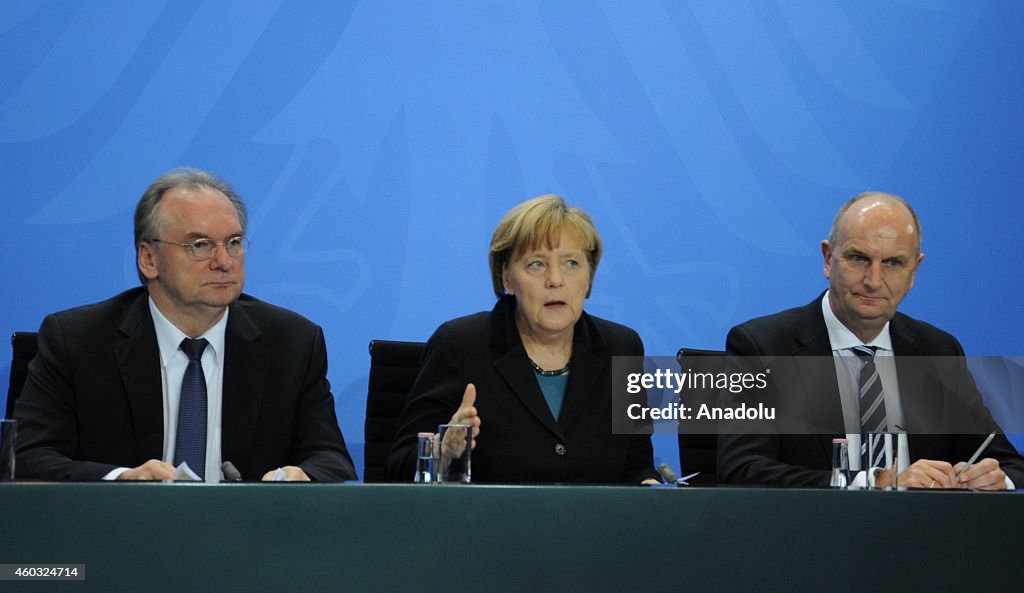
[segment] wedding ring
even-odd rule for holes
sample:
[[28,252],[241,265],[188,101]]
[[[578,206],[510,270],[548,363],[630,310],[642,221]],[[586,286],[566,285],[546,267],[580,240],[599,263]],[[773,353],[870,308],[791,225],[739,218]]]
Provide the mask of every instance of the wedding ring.
[[936,483],[936,480],[933,479],[928,487],[929,489],[933,488]]

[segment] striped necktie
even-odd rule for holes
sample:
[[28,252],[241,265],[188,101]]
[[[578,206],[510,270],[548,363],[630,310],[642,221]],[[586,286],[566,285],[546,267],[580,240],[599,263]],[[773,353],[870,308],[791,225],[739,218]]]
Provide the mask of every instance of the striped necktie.
[[193,340],[185,337],[179,347],[188,356],[189,361],[183,376],[179,402],[174,463],[176,467],[185,461],[200,478],[205,479],[207,430],[207,392],[205,376],[202,368],[201,357],[208,343],[205,339]]
[[[877,348],[863,345],[851,348],[860,359],[862,364],[858,381],[859,393],[860,425],[862,434],[864,439],[873,441],[870,446],[871,451],[869,467],[884,467],[884,445],[882,435],[887,427],[885,405],[882,386],[874,359]],[[862,452],[867,451],[869,446],[867,442],[862,442]]]

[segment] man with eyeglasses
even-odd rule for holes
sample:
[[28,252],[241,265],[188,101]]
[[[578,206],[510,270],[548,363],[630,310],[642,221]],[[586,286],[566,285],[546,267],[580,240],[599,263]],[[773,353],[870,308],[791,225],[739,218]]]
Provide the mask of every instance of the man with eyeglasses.
[[231,462],[245,480],[339,481],[357,478],[337,422],[333,397],[326,377],[327,357],[322,329],[299,315],[243,294],[247,215],[244,204],[230,185],[206,171],[185,168],[172,171],[155,180],[139,201],[134,216],[138,274],[143,285],[99,303],[48,315],[38,332],[38,350],[14,413],[20,421],[17,460],[19,477],[53,480],[173,480],[183,464],[207,482],[220,482],[222,462]]

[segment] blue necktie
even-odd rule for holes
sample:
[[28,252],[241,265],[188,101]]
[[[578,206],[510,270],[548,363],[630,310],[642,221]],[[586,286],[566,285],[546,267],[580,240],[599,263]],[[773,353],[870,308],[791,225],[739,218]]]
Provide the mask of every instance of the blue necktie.
[[206,447],[207,437],[207,393],[205,377],[201,362],[201,357],[208,343],[204,338],[196,340],[185,338],[179,347],[188,356],[189,361],[183,376],[179,402],[174,463],[176,467],[185,461],[200,478],[205,479]]
[[[856,346],[851,349],[858,355],[862,363],[858,384],[861,432],[865,439],[872,437],[872,443],[869,467],[884,467],[884,440],[880,435],[885,432],[887,426],[885,405],[882,386],[874,360],[876,351],[876,347],[862,346]],[[865,441],[862,445],[862,452],[867,450],[868,445]]]

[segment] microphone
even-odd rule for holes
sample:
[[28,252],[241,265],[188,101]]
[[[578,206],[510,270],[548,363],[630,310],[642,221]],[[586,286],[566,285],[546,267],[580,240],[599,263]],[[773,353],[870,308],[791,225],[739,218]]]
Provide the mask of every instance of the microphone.
[[689,481],[702,473],[700,471],[689,474],[680,478],[676,474],[667,463],[661,463],[657,469],[659,473],[662,477],[666,484],[673,484],[677,486],[690,486]]
[[236,467],[230,461],[226,461],[221,464],[221,469],[224,476],[224,481],[229,482],[242,482],[242,476]]
[[663,479],[664,482],[668,484],[673,484],[677,483],[678,476],[675,473],[667,463],[661,463],[657,468],[659,473]]

